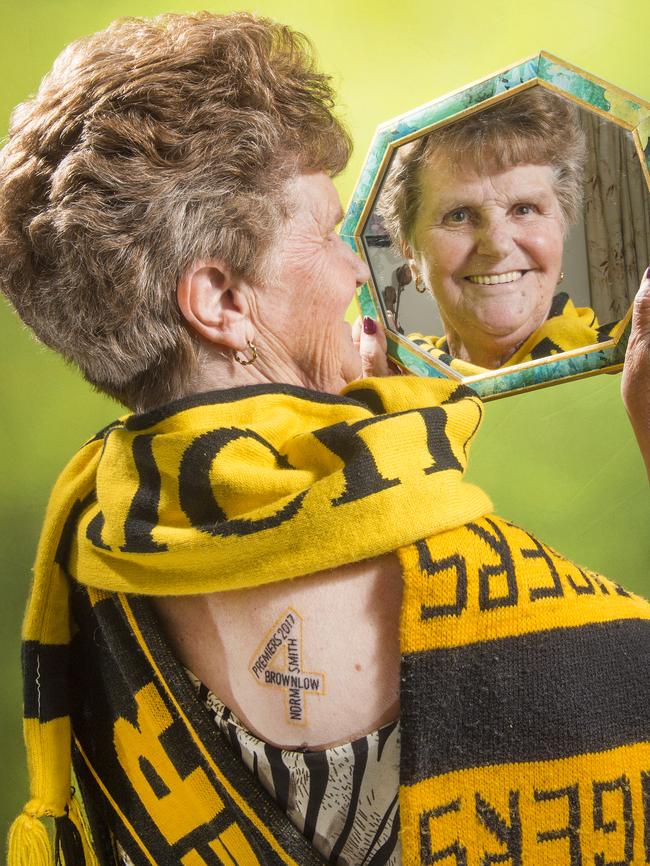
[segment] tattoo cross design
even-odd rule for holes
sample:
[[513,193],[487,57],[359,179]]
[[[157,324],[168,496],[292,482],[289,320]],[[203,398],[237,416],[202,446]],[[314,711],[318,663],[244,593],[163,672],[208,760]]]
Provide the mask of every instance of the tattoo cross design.
[[325,674],[305,671],[303,667],[303,618],[294,608],[288,608],[266,634],[251,657],[249,667],[251,673],[260,684],[285,690],[286,694],[285,704],[288,723],[305,726],[307,723],[307,696],[325,694]]

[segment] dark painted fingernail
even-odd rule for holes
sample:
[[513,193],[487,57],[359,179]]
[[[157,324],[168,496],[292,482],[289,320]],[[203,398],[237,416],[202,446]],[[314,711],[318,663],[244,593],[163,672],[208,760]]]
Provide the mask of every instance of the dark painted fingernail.
[[363,320],[363,327],[364,333],[371,335],[375,334],[377,330],[377,326],[375,321],[370,317],[365,316]]
[[644,276],[646,280],[650,280],[650,265],[646,270],[645,274]]

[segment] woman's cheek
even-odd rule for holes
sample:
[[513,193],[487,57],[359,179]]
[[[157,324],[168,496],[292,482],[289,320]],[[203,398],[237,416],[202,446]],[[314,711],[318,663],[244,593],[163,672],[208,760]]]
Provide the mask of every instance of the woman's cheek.
[[524,243],[529,253],[536,263],[550,274],[558,276],[561,268],[564,241],[561,227],[554,221],[550,224],[542,224],[531,228],[524,234]]
[[466,276],[465,275],[477,246],[477,241],[472,231],[458,228],[452,231],[441,231],[437,244],[437,257],[441,271],[448,275]]

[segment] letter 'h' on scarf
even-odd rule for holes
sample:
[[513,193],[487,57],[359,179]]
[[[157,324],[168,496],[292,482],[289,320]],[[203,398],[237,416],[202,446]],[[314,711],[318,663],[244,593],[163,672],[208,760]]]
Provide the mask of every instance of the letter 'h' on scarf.
[[[522,529],[491,515],[488,497],[462,479],[468,448],[481,420],[482,404],[466,387],[447,382],[404,377],[354,383],[339,397],[286,386],[258,386],[200,395],[112,424],[81,449],[56,483],[46,517],[23,634],[25,700],[24,723],[32,796],[10,831],[9,866],[45,866],[53,861],[41,817],[55,818],[58,852],[67,866],[111,862],[110,839],[117,838],[136,864],[242,865],[319,864],[320,859],[209,726],[148,613],[143,596],[207,593],[263,585],[397,551],[403,570],[404,589],[401,618],[401,831],[403,863],[532,863],[650,861],[650,606],[609,580],[572,564]],[[70,786],[72,741],[76,768],[93,834],[92,842]]]

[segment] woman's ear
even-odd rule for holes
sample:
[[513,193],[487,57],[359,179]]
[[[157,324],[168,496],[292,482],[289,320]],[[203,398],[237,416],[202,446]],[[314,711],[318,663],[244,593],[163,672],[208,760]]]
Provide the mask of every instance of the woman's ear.
[[237,351],[245,350],[248,340],[254,339],[254,328],[250,320],[249,289],[246,283],[234,275],[224,263],[218,260],[194,262],[182,276],[177,286],[177,297],[180,310],[190,327],[204,339],[215,345],[219,345]]
[[420,273],[418,264],[415,256],[415,252],[411,244],[405,241],[404,240],[401,247],[402,255],[407,262],[412,274],[414,280],[419,273]]

